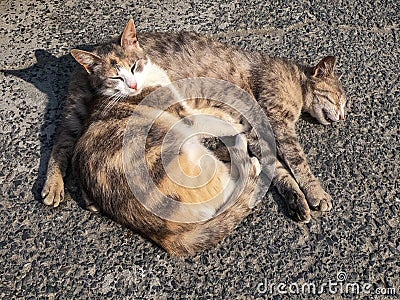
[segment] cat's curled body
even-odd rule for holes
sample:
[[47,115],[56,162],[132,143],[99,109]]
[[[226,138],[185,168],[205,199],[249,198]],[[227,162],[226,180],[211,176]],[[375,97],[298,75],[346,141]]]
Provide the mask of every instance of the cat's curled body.
[[[251,210],[249,202],[254,192],[258,175],[261,170],[257,158],[248,156],[246,138],[242,135],[237,135],[235,146],[230,149],[233,174],[229,172],[230,164],[221,162],[207,149],[202,145],[201,140],[195,137],[181,145],[179,155],[175,159],[164,165],[165,171],[160,164],[162,143],[164,152],[177,150],[175,143],[163,142],[163,138],[169,129],[172,141],[179,141],[191,135],[190,127],[184,127],[182,132],[172,128],[181,120],[181,116],[168,112],[162,112],[155,108],[136,105],[137,101],[134,96],[118,102],[106,112],[97,104],[89,113],[89,125],[75,147],[72,164],[86,197],[94,202],[101,211],[125,226],[150,238],[170,253],[176,255],[188,255],[211,247],[228,235]],[[130,165],[124,161],[123,150],[135,156],[141,146],[134,143],[124,147],[124,138],[129,127],[129,135],[140,135],[149,123],[159,114],[147,136],[146,149],[147,168],[158,190],[161,194],[187,206],[165,205],[165,198],[160,196],[154,189],[148,187],[149,182],[142,180],[142,174],[133,177],[135,186],[145,190],[145,197],[138,199],[127,182],[126,175],[140,171],[136,164]],[[231,198],[238,180],[247,179],[239,198]],[[159,215],[148,207],[160,207],[164,210]],[[213,157],[212,161],[200,162],[205,156]],[[176,174],[181,177],[178,185],[173,179]],[[227,204],[231,206],[227,209],[222,208]],[[188,176],[180,176],[181,171]],[[193,185],[197,188],[186,188]],[[201,206],[192,206],[197,203]]]
[[[287,202],[289,210],[295,219],[302,221],[310,221],[310,208],[324,211],[331,209],[331,199],[311,171],[295,132],[295,123],[302,112],[308,112],[324,125],[344,118],[345,95],[339,81],[333,70],[335,62],[334,57],[326,57],[314,67],[303,66],[287,60],[272,58],[259,53],[249,53],[237,48],[225,45],[208,38],[189,33],[164,34],[148,33],[141,36],[141,46],[145,51],[135,58],[139,61],[149,57],[154,64],[164,70],[171,81],[191,77],[209,77],[230,81],[253,95],[263,108],[269,119],[276,138],[278,154],[274,184]],[[63,178],[68,160],[71,156],[76,142],[82,135],[85,121],[89,116],[88,105],[91,101],[96,90],[96,83],[89,83],[88,75],[82,72],[80,77],[73,78],[62,121],[62,125],[50,158],[46,183],[42,192],[45,204],[58,206],[63,196]],[[136,34],[132,21],[126,28],[133,33],[134,39],[126,40],[125,44],[137,44]],[[90,73],[95,64],[86,64],[86,71]],[[86,63],[77,55],[73,55],[84,67]],[[225,226],[235,227],[240,217],[234,222]],[[123,45],[127,35],[123,34],[121,41]],[[128,86],[130,79],[123,78]],[[119,105],[118,98],[113,103]],[[140,64],[135,68],[142,70]],[[81,137],[80,142],[85,141]],[[108,62],[113,65],[113,61]]]
[[[228,235],[251,210],[251,202],[261,168],[257,158],[248,155],[246,136],[239,134],[247,130],[236,112],[230,111],[222,104],[207,100],[197,99],[181,101],[163,111],[155,107],[139,104],[147,95],[163,86],[173,86],[167,74],[144,55],[136,40],[133,24],[129,22],[121,38],[121,45],[113,43],[101,46],[92,53],[73,49],[72,54],[85,70],[76,74],[71,86],[67,106],[63,116],[63,127],[57,140],[49,166],[48,177],[44,191],[45,201],[51,198],[55,204],[54,193],[62,193],[62,175],[69,156],[72,155],[72,165],[88,205],[93,209],[98,209],[120,223],[150,238],[169,252],[178,255],[192,254],[212,246]],[[223,162],[202,144],[202,136],[197,132],[206,132],[223,136],[236,136],[234,146],[230,148],[230,162]],[[142,176],[138,163],[129,163],[140,154],[140,147],[144,147],[146,168],[154,187]],[[145,136],[146,144],[142,145],[130,140],[138,136]],[[144,190],[138,198],[133,190]],[[167,197],[175,202],[166,206]],[[161,153],[176,154],[169,158]],[[202,122],[205,115],[209,116],[206,123]],[[145,128],[152,123],[149,133]],[[183,117],[186,122],[181,123]]]

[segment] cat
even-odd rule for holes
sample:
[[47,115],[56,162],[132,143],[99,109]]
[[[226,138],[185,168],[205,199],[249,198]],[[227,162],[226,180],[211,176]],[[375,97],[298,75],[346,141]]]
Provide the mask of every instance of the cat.
[[[258,52],[247,52],[241,49],[223,44],[206,37],[191,33],[143,33],[141,37],[141,46],[149,59],[166,72],[171,81],[192,77],[207,77],[226,80],[235,84],[253,96],[264,109],[273,129],[276,140],[278,157],[276,163],[276,172],[274,184],[285,200],[290,214],[298,221],[308,222],[311,217],[309,208],[326,212],[332,207],[331,198],[324,190],[321,184],[311,171],[295,131],[295,124],[302,112],[308,112],[324,125],[343,120],[346,97],[338,76],[334,73],[335,58],[331,56],[324,57],[316,66],[307,66],[283,59],[270,57]],[[50,158],[46,182],[42,192],[45,204],[58,206],[64,195],[62,178],[76,141],[82,133],[82,123],[87,116],[86,105],[90,100],[94,89],[88,89],[88,79],[77,76],[72,80],[71,86],[76,86],[70,92],[67,106],[64,113],[63,129],[57,139]],[[130,31],[135,31],[132,20]]]
[[[191,127],[185,127],[183,131],[172,130],[170,143],[161,142],[167,130],[179,121],[180,117],[167,112],[162,113],[153,125],[147,137],[146,150],[146,163],[152,180],[156,185],[162,196],[156,192],[145,178],[136,163],[124,163],[127,159],[122,153],[129,153],[133,156],[139,155],[138,144],[133,141],[124,146],[124,137],[129,126],[129,135],[140,135],[152,117],[160,113],[157,109],[136,105],[134,100],[131,104],[131,99],[117,102],[106,114],[100,105],[91,112],[89,119],[90,125],[76,144],[72,160],[74,171],[81,184],[85,196],[94,201],[99,210],[123,225],[148,237],[173,255],[192,255],[213,246],[228,235],[251,210],[249,202],[253,195],[258,175],[261,170],[257,159],[248,155],[245,136],[237,135],[235,145],[230,149],[232,170],[229,174],[230,165],[219,161],[196,137],[182,144],[178,156],[164,164],[166,170],[162,170],[160,147],[162,143],[164,152],[177,150],[175,141],[191,135]],[[237,198],[233,198],[235,185],[244,184],[242,192]],[[138,198],[127,181],[142,189]],[[178,205],[167,205],[166,197],[175,200]],[[201,160],[206,156],[214,158],[211,160]],[[127,125],[130,119],[134,124]],[[179,174],[181,169],[186,175]],[[244,183],[242,179],[249,177]]]
[[182,33],[142,33],[141,38],[143,48],[151,59],[165,70],[172,81],[190,77],[207,77],[228,80],[253,95],[268,117],[271,126],[275,137],[278,157],[276,163],[276,172],[273,183],[285,201],[290,215],[297,221],[309,222],[311,218],[311,210],[328,211],[332,208],[332,199],[312,172],[298,138],[295,129],[295,124],[303,112],[307,113],[318,120],[321,124],[325,125],[344,120],[346,101],[346,96],[339,78],[334,72],[336,58],[332,56],[324,57],[316,66],[308,66],[285,59],[270,57],[260,52],[247,52],[239,48],[226,45],[212,39],[193,33],[180,32]]
[[[228,235],[251,210],[251,202],[261,168],[257,158],[248,156],[246,137],[242,133],[248,130],[236,113],[227,109],[222,103],[199,99],[180,101],[165,111],[139,103],[148,95],[161,87],[173,85],[163,70],[146,57],[136,38],[133,22],[129,22],[122,35],[120,44],[111,43],[100,46],[93,52],[72,49],[71,54],[82,66],[72,81],[62,127],[53,151],[53,163],[64,149],[64,156],[72,153],[72,166],[80,184],[88,206],[91,210],[103,212],[118,222],[148,237],[172,254],[179,255],[193,254],[214,245]],[[203,136],[197,132],[206,132],[222,136],[236,136],[234,146],[229,148],[230,162],[223,162],[201,143]],[[157,184],[153,187],[140,171],[140,166],[135,160],[140,154],[141,145],[132,140],[124,138],[128,135],[132,138],[143,135],[143,131],[146,135],[145,158],[151,181]],[[62,188],[62,177],[53,175],[59,173],[60,165],[50,165],[47,186]],[[60,188],[55,196],[44,189],[45,203],[58,205],[63,192]],[[143,190],[141,197],[137,198],[128,182],[134,185],[133,189]],[[162,156],[162,152],[176,154],[161,163]],[[146,124],[152,124],[150,131],[146,132]],[[169,206],[167,197],[175,201]],[[161,207],[156,212],[150,208]],[[187,121],[179,126],[181,120]]]

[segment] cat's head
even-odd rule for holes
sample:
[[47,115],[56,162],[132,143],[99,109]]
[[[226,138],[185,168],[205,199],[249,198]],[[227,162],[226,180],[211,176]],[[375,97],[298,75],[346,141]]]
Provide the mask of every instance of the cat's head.
[[338,76],[334,72],[334,68],[336,61],[335,57],[331,56],[327,56],[320,61],[316,66],[312,68],[309,76],[311,99],[309,99],[311,103],[308,106],[307,112],[317,119],[322,124],[326,125],[345,119],[345,114],[346,96]]
[[136,95],[140,93],[145,83],[145,70],[149,62],[145,54],[140,46],[136,36],[136,30],[133,20],[130,20],[126,26],[124,31],[120,39],[120,43],[109,43],[99,46],[93,52],[89,52],[75,49],[71,51],[72,56],[81,64],[89,75],[92,86],[99,95],[117,97],[123,98]]

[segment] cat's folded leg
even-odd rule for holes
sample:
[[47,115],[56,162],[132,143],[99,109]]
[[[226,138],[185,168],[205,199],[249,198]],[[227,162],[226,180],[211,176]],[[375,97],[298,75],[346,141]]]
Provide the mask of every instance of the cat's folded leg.
[[[250,157],[248,151],[248,144],[246,136],[243,134],[239,134],[234,137],[234,144],[229,146],[230,160],[229,167],[231,171],[229,183],[227,185],[224,190],[225,197],[224,204],[230,206],[232,201],[236,201],[240,194],[235,194],[235,190],[243,192],[249,184],[256,188],[256,179],[261,172],[261,165],[259,161],[256,157]],[[248,207],[253,208],[256,199],[251,196],[248,200]],[[218,209],[223,211],[226,206],[223,206]],[[232,197],[234,195],[237,197]],[[254,189],[252,189],[253,193]]]
[[209,115],[205,114],[201,114],[197,115],[194,115],[190,117],[193,124],[193,128],[198,131],[215,136],[219,137],[224,136],[234,136],[241,133],[245,132],[249,130],[249,126],[245,123],[243,124],[239,122],[232,122]]
[[311,220],[310,209],[306,199],[303,193],[300,189],[297,183],[293,177],[287,169],[278,158],[276,162],[275,176],[273,180],[273,184],[277,189],[279,193],[284,199],[287,205],[289,213],[295,220],[304,222],[308,222]]

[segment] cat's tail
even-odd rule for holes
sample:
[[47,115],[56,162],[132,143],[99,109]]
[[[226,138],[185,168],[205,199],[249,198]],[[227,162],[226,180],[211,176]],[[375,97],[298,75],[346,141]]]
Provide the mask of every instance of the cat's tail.
[[210,248],[229,235],[242,220],[246,216],[251,212],[251,201],[254,196],[257,182],[261,169],[258,159],[254,157],[250,157],[247,151],[247,143],[244,135],[238,135],[236,139],[235,146],[231,148],[231,177],[234,188],[229,192],[230,196],[224,204],[219,208],[214,217],[206,221],[195,223],[177,223],[173,224],[169,235],[163,237],[159,244],[170,253],[176,255],[192,255],[200,251]]

